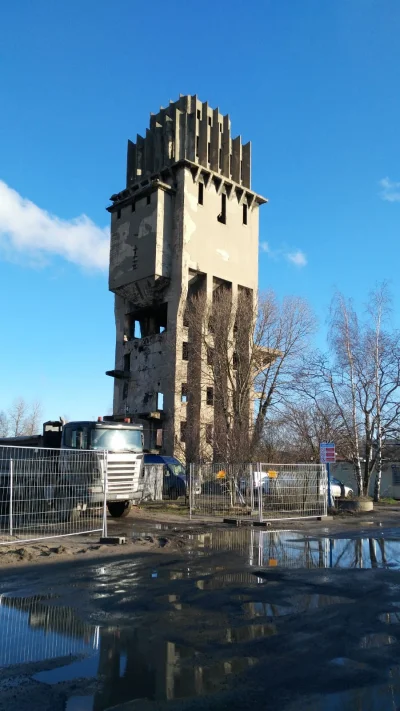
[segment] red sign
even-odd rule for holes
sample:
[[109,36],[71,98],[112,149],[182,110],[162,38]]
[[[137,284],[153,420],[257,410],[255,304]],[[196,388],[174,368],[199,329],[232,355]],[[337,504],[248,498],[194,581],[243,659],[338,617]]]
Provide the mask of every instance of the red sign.
[[323,442],[325,443],[320,443],[320,463],[335,463],[336,460],[335,445],[334,443]]

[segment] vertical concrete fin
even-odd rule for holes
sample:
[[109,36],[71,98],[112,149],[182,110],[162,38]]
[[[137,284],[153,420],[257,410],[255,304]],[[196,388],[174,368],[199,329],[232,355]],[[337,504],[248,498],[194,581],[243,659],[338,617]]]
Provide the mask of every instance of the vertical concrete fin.
[[145,172],[151,174],[154,170],[154,150],[153,133],[150,129],[146,129],[145,150]]
[[179,155],[175,158],[178,160],[184,160],[187,156],[187,146],[188,124],[188,114],[185,112],[179,114]]
[[162,166],[162,126],[157,122],[154,131],[154,171],[157,172],[161,170]]
[[173,132],[173,122],[170,117],[166,113],[164,123],[164,156],[163,165],[166,166],[170,165],[172,161]]
[[186,144],[186,158],[192,162],[196,162],[196,154],[195,156],[196,148],[196,109],[189,114],[187,114],[187,121]]
[[222,146],[222,168],[221,172],[225,177],[230,178],[230,151],[231,147],[230,134],[230,124],[229,115],[225,115],[223,118]]
[[143,175],[144,169],[144,139],[141,135],[137,135],[136,146],[136,175],[138,176]]
[[211,133],[211,151],[210,166],[212,171],[219,172],[219,160],[220,138],[219,109],[217,108],[213,110],[213,115]]
[[235,182],[240,183],[241,181],[241,162],[242,158],[241,143],[241,136],[237,136],[236,138],[232,140],[232,165],[231,169],[232,173],[232,178]]
[[199,153],[197,162],[206,167],[208,167],[208,102],[203,102],[201,114],[199,129]]
[[180,95],[180,97],[177,103],[178,108],[183,112],[191,113],[190,112],[190,97],[186,95]]
[[135,179],[136,175],[136,145],[132,141],[128,140],[127,151],[127,165],[126,184],[127,188]]
[[176,108],[174,112],[173,123],[173,162],[180,160],[180,120],[181,112]]
[[242,184],[249,189],[251,189],[251,143],[250,141],[242,146]]

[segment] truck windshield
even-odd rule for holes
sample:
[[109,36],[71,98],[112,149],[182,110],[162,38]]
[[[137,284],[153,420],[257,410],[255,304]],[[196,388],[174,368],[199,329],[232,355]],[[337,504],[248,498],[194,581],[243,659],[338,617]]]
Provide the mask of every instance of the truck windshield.
[[103,449],[111,451],[121,451],[126,450],[138,452],[143,450],[142,441],[142,432],[139,430],[130,429],[96,428],[91,431],[91,449]]

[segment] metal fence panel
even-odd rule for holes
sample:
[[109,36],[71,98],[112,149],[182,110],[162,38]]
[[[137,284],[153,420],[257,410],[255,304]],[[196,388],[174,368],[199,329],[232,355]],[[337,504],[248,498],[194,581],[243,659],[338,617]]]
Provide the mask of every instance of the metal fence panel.
[[14,540],[21,542],[103,530],[105,492],[107,475],[107,453],[102,451],[65,450],[0,445],[0,545],[8,544]]
[[255,482],[261,490],[262,520],[316,517],[327,515],[327,495],[328,491],[326,466],[322,464],[268,464],[260,463],[254,473]]
[[302,465],[242,464],[191,464],[190,469],[190,489],[189,493],[190,515],[226,517],[230,516],[241,519],[254,519],[259,521],[324,516],[327,512],[327,477],[325,465],[307,464]]
[[247,464],[209,463],[205,464],[190,464],[189,502],[191,515],[227,516],[228,514],[243,517],[255,516],[255,510],[258,506],[257,498],[254,493],[252,464]]

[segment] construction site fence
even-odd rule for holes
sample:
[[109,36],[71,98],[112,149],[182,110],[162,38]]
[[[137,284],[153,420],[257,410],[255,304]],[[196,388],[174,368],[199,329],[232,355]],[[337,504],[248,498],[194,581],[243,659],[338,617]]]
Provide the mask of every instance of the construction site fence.
[[105,491],[107,484],[107,452],[101,451],[66,450],[43,448],[19,447],[0,445],[0,545],[6,545],[15,540],[20,542],[102,531],[104,526],[105,508]]
[[249,520],[266,521],[319,517],[327,515],[328,483],[326,466],[321,464],[298,464],[294,465],[259,463],[232,464],[226,463],[209,463],[205,464],[191,464],[189,471],[189,503],[190,517],[199,516],[208,516],[225,518],[230,517],[240,520]]

